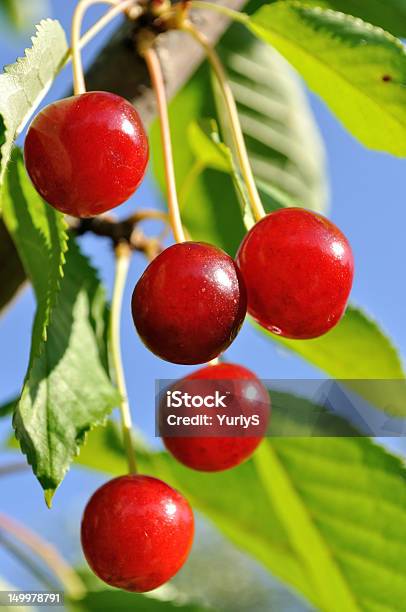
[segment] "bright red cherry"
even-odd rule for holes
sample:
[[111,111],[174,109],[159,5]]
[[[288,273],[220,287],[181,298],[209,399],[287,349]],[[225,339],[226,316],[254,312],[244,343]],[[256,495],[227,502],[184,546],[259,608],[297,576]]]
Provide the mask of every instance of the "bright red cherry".
[[35,117],[27,133],[24,149],[26,169],[37,190],[46,201],[61,212],[78,217],[91,217],[105,212],[127,200],[139,186],[145,174],[149,153],[148,140],[138,113],[129,102],[117,95],[105,92],[89,92],[84,94],[60,100],[47,106]]
[[144,344],[154,353],[166,361],[182,364],[195,364],[207,362],[215,358],[231,344],[240,329],[246,313],[246,293],[241,275],[233,259],[220,249],[208,244],[197,242],[184,242],[168,248],[152,261],[138,282],[134,290],[132,300],[132,312],[135,326]]
[[289,338],[302,339],[315,338],[325,333],[337,324],[343,315],[352,286],[354,267],[352,251],[347,239],[335,225],[323,216],[300,208],[288,208],[275,211],[261,219],[246,235],[238,251],[237,260],[246,284],[248,295],[248,311],[259,324],[276,334]]
[[127,475],[111,480],[99,488],[93,495],[86,506],[82,520],[81,537],[84,554],[90,566],[97,576],[108,584],[128,591],[145,592],[156,588],[174,576],[184,563],[192,546],[194,531],[194,517],[189,504],[181,494],[160,480],[151,477],[138,475]]
[[[257,425],[253,424],[246,428],[242,425],[228,428],[234,433],[230,438],[220,434],[223,428],[214,422],[210,429],[210,436],[195,436],[191,437],[175,436],[164,436],[163,440],[166,447],[176,459],[186,466],[196,470],[211,472],[224,470],[237,466],[251,456],[265,435],[269,423],[270,413],[270,400],[267,390],[253,372],[239,365],[228,363],[205,367],[189,375],[173,386],[177,389],[201,396],[214,395],[216,390],[227,396],[227,409],[220,409],[217,413],[235,417],[241,415],[248,417],[256,415],[260,418]],[[215,415],[213,408],[199,409],[199,414]],[[163,403],[160,418],[164,417],[171,412]],[[197,411],[195,407],[186,412],[190,416]],[[162,424],[166,431],[170,429]]]

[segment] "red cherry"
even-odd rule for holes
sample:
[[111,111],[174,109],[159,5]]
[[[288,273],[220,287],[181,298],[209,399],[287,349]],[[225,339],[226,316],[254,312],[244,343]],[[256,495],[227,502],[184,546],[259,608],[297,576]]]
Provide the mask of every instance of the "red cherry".
[[[246,429],[241,426],[233,429],[233,437],[227,437],[216,435],[198,437],[164,436],[163,440],[166,447],[176,459],[186,466],[196,470],[212,472],[225,470],[236,466],[250,457],[265,435],[269,421],[270,411],[270,400],[267,390],[253,372],[239,365],[228,363],[222,363],[217,365],[205,367],[187,376],[176,384],[176,389],[182,389],[193,394],[204,395],[214,395],[215,390],[221,389],[221,393],[227,394],[231,399],[227,403],[227,409],[219,412],[223,414],[236,415],[243,414],[247,417],[251,415],[259,415],[260,421],[259,426],[252,426]],[[217,435],[221,431],[221,427],[211,428]],[[213,413],[213,408],[208,408],[205,413]],[[190,383],[199,380],[205,382],[202,384]],[[189,410],[188,414],[196,413],[196,409]],[[199,414],[205,411],[199,408]],[[162,410],[166,414],[166,407]]]
[[352,251],[347,239],[335,225],[321,215],[299,208],[286,208],[271,213],[259,221],[246,235],[238,251],[237,260],[247,286],[248,298],[248,311],[259,324],[276,334],[290,338],[300,339],[315,338],[325,333],[337,324],[343,315],[352,285],[354,266]]
[[51,205],[62,212],[76,217],[91,217],[104,212],[126,201],[139,186],[145,173],[149,154],[148,140],[138,113],[129,102],[117,95],[105,92],[91,92],[60,100],[44,108],[33,120],[27,134],[24,150],[27,171],[38,192]]
[[184,242],[168,248],[152,261],[138,282],[134,290],[132,300],[132,312],[135,326],[143,342],[153,353],[168,361],[181,364],[194,364],[207,362],[215,358],[231,344],[240,329],[246,313],[246,294],[241,275],[233,259],[220,249],[208,244],[197,242]]
[[84,554],[90,566],[97,576],[110,585],[130,591],[145,592],[156,588],[174,576],[184,563],[192,546],[194,527],[193,513],[186,499],[178,492],[160,480],[151,477],[138,475],[127,475],[111,480],[96,490],[86,506],[82,521],[81,538]]

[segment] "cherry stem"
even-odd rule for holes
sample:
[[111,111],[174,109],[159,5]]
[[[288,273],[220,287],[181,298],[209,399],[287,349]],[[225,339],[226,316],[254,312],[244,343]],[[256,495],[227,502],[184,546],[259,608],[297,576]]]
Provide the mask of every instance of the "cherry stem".
[[117,16],[121,13],[127,13],[131,19],[134,19],[141,14],[143,10],[141,6],[134,3],[138,0],[128,0],[125,4],[121,3],[114,6],[83,34],[79,42],[79,48],[82,49],[105,27]]
[[[135,0],[81,0],[76,7],[72,20],[71,41],[72,66],[73,70],[73,87],[75,96],[86,92],[85,82],[81,54],[81,49],[103,28],[116,16],[122,12],[126,12],[130,7],[134,5]],[[81,38],[81,30],[84,16],[86,12],[91,6],[97,4],[104,4],[113,5],[113,8],[109,11]]]
[[122,360],[120,337],[120,326],[123,296],[131,257],[131,250],[128,244],[123,242],[118,244],[115,250],[116,263],[116,267],[111,308],[110,335],[111,351],[112,359],[116,377],[117,386],[121,397],[120,406],[120,411],[124,446],[127,457],[129,473],[134,475],[137,471],[135,453],[132,434],[132,422],[130,409],[129,405]]
[[85,595],[86,591],[85,586],[79,576],[67,562],[62,557],[53,545],[43,539],[25,526],[5,515],[0,512],[0,529],[8,534],[32,551],[37,557],[41,559],[44,563],[60,581],[69,597],[73,599],[79,599]]
[[136,212],[129,217],[129,221],[135,224],[145,220],[159,220],[165,223],[168,223],[168,215],[166,212],[154,209],[144,209]]
[[224,15],[235,21],[246,24],[249,19],[248,15],[235,10],[223,5],[203,0],[191,0],[190,5],[193,8],[202,9],[204,10],[209,9]]
[[195,39],[204,49],[210,64],[216,77],[224,99],[225,105],[229,119],[231,131],[237,155],[239,166],[246,185],[248,196],[254,216],[257,221],[266,215],[257,189],[246,146],[240,122],[236,103],[223,66],[218,55],[204,34],[197,30],[191,22],[185,21],[180,28],[185,31],[191,34]]
[[[166,212],[153,209],[146,209],[137,211],[125,219],[117,220],[114,216],[106,214],[90,218],[84,218],[80,219],[73,217],[68,217],[69,229],[75,232],[79,236],[84,234],[90,232],[97,236],[109,238],[113,244],[114,249],[119,243],[126,242],[131,250],[140,252],[145,254],[147,258],[154,257],[163,249],[161,243],[170,228],[169,217]],[[148,220],[159,221],[164,224],[164,230],[156,236],[152,237],[146,236],[144,232],[139,227],[142,222]]]
[[168,105],[166,96],[164,80],[160,63],[157,53],[150,45],[145,49],[140,49],[140,52],[143,56],[146,62],[157,101],[158,113],[160,120],[162,147],[163,151],[168,200],[168,204],[170,221],[175,240],[183,243],[186,239],[184,230],[182,225],[177,192],[170,129],[168,110]]

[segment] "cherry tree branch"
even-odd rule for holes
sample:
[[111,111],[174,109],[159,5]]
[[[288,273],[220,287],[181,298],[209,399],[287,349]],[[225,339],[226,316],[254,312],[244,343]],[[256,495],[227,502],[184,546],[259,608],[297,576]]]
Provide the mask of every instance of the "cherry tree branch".
[[[86,75],[86,82],[89,90],[102,90],[114,92],[125,97],[133,102],[145,123],[149,123],[156,114],[156,103],[144,59],[137,54],[135,42],[137,38],[137,25],[127,21],[115,34],[99,55],[97,59]],[[168,31],[159,36],[156,47],[163,66],[167,95],[169,99],[188,81],[205,57],[202,47],[182,31]],[[190,14],[192,20],[210,43],[215,44],[230,24],[228,17],[209,10],[192,10]],[[219,4],[239,11],[245,4],[245,0],[222,0]]]
[[0,466],[0,477],[5,476],[13,475],[16,473],[22,472],[26,471],[29,467],[29,465],[24,461],[17,461],[19,462],[14,462]]

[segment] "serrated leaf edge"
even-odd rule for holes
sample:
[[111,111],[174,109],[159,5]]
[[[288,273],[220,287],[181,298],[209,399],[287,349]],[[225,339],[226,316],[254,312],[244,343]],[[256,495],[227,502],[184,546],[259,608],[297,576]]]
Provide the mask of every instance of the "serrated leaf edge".
[[[35,472],[35,467],[33,463],[30,459],[31,449],[18,433],[18,429],[15,421],[18,417],[20,401],[26,391],[26,385],[33,363],[31,360],[25,378],[23,387],[15,408],[12,422],[15,436],[20,445],[21,450],[27,459],[27,463],[32,467],[34,474],[43,488],[46,505],[50,508],[56,491],[62,482],[75,458],[80,454],[81,447],[85,444],[87,435],[96,427],[101,426],[105,426],[109,418],[111,412],[120,401],[120,397],[111,380],[111,374],[108,370],[106,374],[117,394],[113,400],[113,394],[110,402],[111,407],[106,410],[106,414],[100,418],[92,422],[90,426],[82,429],[75,437],[75,445],[71,457],[66,461],[67,465],[62,471],[61,479],[53,488],[48,486],[49,482],[38,476]],[[80,251],[80,254],[86,262],[89,269],[89,275],[93,274],[93,280],[102,286],[107,309],[109,305],[106,293],[97,270],[92,264],[89,257]],[[39,358],[44,350],[47,339],[43,339],[43,345],[38,353],[34,355],[33,360]],[[56,301],[49,317],[48,328],[51,321],[52,313],[57,304]],[[71,238],[67,234],[66,245]],[[25,437],[30,438],[27,432]],[[66,262],[65,255],[63,260]],[[34,444],[31,448],[35,448]],[[67,247],[64,252],[66,253]]]
[[[359,18],[329,8],[325,8],[303,4],[295,0],[287,0],[287,1],[260,7],[253,17],[262,12],[272,11],[278,5],[285,7],[297,9],[303,13],[306,11],[314,15],[329,15],[350,23],[365,27],[369,31],[381,34],[387,39],[387,41],[393,43],[402,59],[406,61],[406,48],[400,40],[393,35],[382,28],[369,23]],[[334,70],[334,74],[340,79],[346,83],[346,85],[359,92],[376,108],[381,112],[381,107],[376,100],[363,90],[360,90],[349,80],[341,72]],[[311,57],[313,61],[324,66],[329,65],[319,57],[313,55],[296,40],[296,45],[300,47],[301,52],[306,55]],[[256,36],[257,34],[256,30],[262,30],[267,31],[267,28],[253,19],[249,19],[246,24]],[[398,116],[390,111],[388,111],[388,115],[396,124],[406,131],[406,124],[402,123]],[[291,43],[291,39],[286,37],[270,28],[274,35]],[[328,33],[328,29],[324,27],[324,31]]]
[[[54,79],[50,78],[48,82],[44,85],[43,89],[32,104],[29,104],[30,108],[19,124],[11,134],[10,129],[2,107],[1,98],[0,99],[0,114],[2,115],[5,131],[5,138],[3,143],[0,148],[0,186],[3,182],[5,173],[10,157],[4,163],[4,152],[5,148],[10,147],[10,156],[12,144],[28,122],[33,113],[47,94],[52,84]],[[65,36],[66,41],[66,34],[59,20],[47,18],[41,20],[35,27],[35,33],[30,39],[33,46],[25,48],[23,56],[18,57],[15,62],[9,64],[4,67],[3,73],[12,79],[16,78],[12,71],[14,67],[23,64],[29,63],[31,54],[35,52],[36,45],[39,44],[40,38],[48,25],[53,24],[58,25]],[[60,72],[66,63],[69,51],[56,69],[55,76]]]

